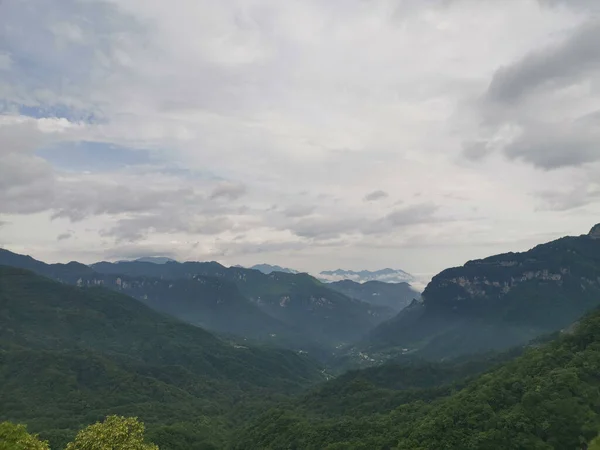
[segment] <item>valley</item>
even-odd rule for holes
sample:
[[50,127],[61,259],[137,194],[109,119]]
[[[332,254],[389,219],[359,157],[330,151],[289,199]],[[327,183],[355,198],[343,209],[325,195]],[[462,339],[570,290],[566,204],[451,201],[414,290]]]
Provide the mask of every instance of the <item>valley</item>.
[[[600,341],[600,243],[595,226],[589,234],[543,243],[526,252],[496,255],[438,273],[420,296],[406,284],[339,282],[325,285],[309,275],[225,267],[217,263],[125,261],[87,265],[76,263],[50,264],[0,249],[0,419],[28,425],[54,448],[62,448],[81,427],[114,414],[137,417],[146,424],[148,438],[162,449],[399,448],[460,448],[465,441],[470,447],[515,448],[573,448],[579,438],[590,441],[598,434],[596,399],[599,383],[596,376]],[[450,419],[455,424],[451,430],[444,425]],[[515,414],[525,426],[516,425]],[[502,431],[490,432],[502,423]]]

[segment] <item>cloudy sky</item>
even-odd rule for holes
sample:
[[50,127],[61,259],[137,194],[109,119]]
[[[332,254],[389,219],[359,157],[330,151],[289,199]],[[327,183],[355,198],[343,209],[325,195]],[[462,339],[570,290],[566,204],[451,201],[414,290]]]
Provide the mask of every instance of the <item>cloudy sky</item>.
[[375,269],[389,266],[425,275],[497,252],[522,250],[565,234],[585,234],[600,218],[600,8],[598,0],[221,0],[54,0],[0,0],[0,246],[48,261],[117,259],[148,255],[164,255],[183,260],[217,260],[226,264],[274,263],[309,271],[338,268]]

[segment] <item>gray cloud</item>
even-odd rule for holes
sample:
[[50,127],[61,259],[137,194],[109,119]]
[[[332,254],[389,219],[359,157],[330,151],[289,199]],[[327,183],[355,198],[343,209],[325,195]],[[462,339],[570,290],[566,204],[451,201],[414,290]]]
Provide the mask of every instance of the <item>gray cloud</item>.
[[288,207],[283,210],[283,216],[290,218],[302,217],[310,215],[316,208],[314,205],[308,205],[296,204]]
[[533,195],[541,201],[541,206],[537,209],[545,211],[567,211],[589,205],[600,201],[600,185],[597,167],[587,171],[587,173],[580,174],[572,181],[561,186],[550,189],[543,189],[533,192]]
[[240,198],[246,194],[247,190],[245,186],[241,184],[231,183],[223,183],[218,186],[214,188],[210,195],[210,199],[219,199],[223,198],[231,201],[236,200]]
[[568,211],[588,205],[599,200],[600,198],[600,188],[593,191],[586,191],[578,189],[568,192],[546,191],[537,192],[537,196],[543,201],[543,206],[539,209],[550,211]]
[[377,190],[372,192],[371,192],[366,195],[363,200],[367,202],[375,201],[388,197],[388,193],[382,190]]
[[600,21],[596,20],[587,24],[574,32],[574,34],[560,44],[544,50],[532,52],[516,63],[499,69],[495,74],[488,89],[487,97],[490,101],[499,102],[513,102],[541,87],[551,85],[558,86],[568,84],[586,72],[600,68]]
[[539,124],[528,128],[515,140],[504,148],[504,153],[510,158],[523,160],[545,170],[550,170],[568,166],[580,166],[600,159],[600,129],[594,126],[583,126],[576,122],[569,124],[560,123],[554,124]]
[[441,220],[436,217],[436,213],[439,208],[437,205],[430,203],[422,203],[399,208],[394,210],[382,218],[368,224],[361,230],[366,234],[377,234],[389,232],[396,229],[413,225],[437,222]]
[[244,227],[236,223],[228,217],[224,216],[210,216],[204,217],[186,213],[178,209],[174,209],[169,211],[163,211],[159,213],[137,215],[129,218],[118,220],[116,225],[108,229],[101,230],[100,234],[104,237],[112,237],[118,242],[133,242],[143,240],[150,232],[171,234],[176,233],[197,234],[206,236],[219,234],[225,231],[243,231]]
[[291,224],[286,224],[285,227],[291,230],[297,236],[314,239],[323,240],[338,238],[341,234],[361,234],[365,235],[387,233],[407,226],[436,222],[442,220],[435,216],[439,206],[429,203],[422,203],[395,209],[381,218],[370,219],[364,216],[347,217],[325,216],[306,218]]
[[538,0],[538,2],[544,6],[548,6],[552,7],[559,6],[565,6],[576,9],[591,10],[596,10],[600,9],[600,5],[597,0]]
[[67,233],[63,233],[58,235],[56,239],[56,240],[60,242],[61,241],[69,239],[73,236],[72,233],[68,232]]
[[[56,199],[51,206],[55,211],[52,218],[67,218],[73,221],[79,221],[91,216],[95,216],[103,214],[138,213],[166,210],[173,205],[195,205],[196,207],[205,201],[203,197],[195,192],[190,188],[180,188],[154,187],[132,184],[118,184],[105,181],[79,179],[72,182],[63,182],[57,187]],[[129,179],[129,183],[136,181]]]
[[331,239],[336,238],[345,233],[353,233],[358,231],[365,222],[364,218],[345,218],[333,216],[321,216],[317,217],[303,219],[292,224],[286,225],[286,228],[290,229],[294,234],[301,237],[321,240],[326,239]]
[[466,158],[472,161],[477,161],[481,160],[490,154],[493,150],[490,146],[488,141],[482,140],[477,140],[463,143],[463,148],[462,155]]

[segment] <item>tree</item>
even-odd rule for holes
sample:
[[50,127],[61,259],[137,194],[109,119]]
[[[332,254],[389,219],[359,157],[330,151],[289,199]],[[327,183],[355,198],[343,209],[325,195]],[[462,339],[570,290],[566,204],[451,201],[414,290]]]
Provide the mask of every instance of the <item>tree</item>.
[[18,424],[13,424],[9,422],[0,423],[0,450],[50,450],[47,442],[39,440],[37,436],[29,434],[27,431],[26,426]]
[[74,441],[67,445],[66,450],[112,450],[116,449],[123,450],[159,450],[156,445],[144,442],[144,425],[135,418],[127,418],[114,415],[106,418],[103,424],[99,422],[89,426],[78,433]]

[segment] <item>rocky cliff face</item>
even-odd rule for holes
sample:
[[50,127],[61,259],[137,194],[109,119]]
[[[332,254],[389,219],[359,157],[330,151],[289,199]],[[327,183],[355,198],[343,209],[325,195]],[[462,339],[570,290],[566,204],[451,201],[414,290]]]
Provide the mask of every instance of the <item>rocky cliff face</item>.
[[435,276],[423,293],[424,302],[430,308],[453,309],[479,306],[483,303],[490,304],[512,294],[515,289],[520,290],[527,286],[541,286],[562,289],[566,284],[570,288],[585,290],[589,288],[600,288],[600,225],[596,225],[587,236],[569,237],[538,246],[527,252],[502,254],[480,260],[470,261],[461,267],[448,269]]
[[[424,292],[423,297],[426,304],[433,306],[440,303],[451,306],[456,306],[457,302],[489,298],[498,299],[510,293],[513,289],[526,282],[540,282],[554,284],[558,287],[562,286],[565,278],[570,272],[569,267],[561,267],[554,269],[532,269],[526,262],[508,261],[499,261],[492,264],[486,264],[485,269],[480,273],[462,273],[458,270],[451,269],[442,273],[433,279],[431,283]],[[600,286],[600,278],[586,281]],[[493,269],[511,268],[510,273],[500,270]],[[483,268],[484,264],[476,261],[470,264],[480,264]]]
[[600,226],[595,226],[589,234],[575,237],[566,237],[541,245],[522,253],[508,253],[468,262],[464,266],[448,269],[435,276],[423,293],[423,305],[413,311],[408,308],[373,331],[365,345],[371,351],[396,355],[399,348],[417,352],[423,357],[441,358],[482,351],[503,349],[522,344],[541,335],[564,329],[587,312],[600,305]]

